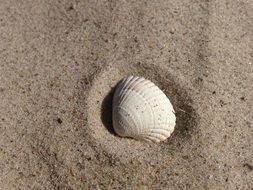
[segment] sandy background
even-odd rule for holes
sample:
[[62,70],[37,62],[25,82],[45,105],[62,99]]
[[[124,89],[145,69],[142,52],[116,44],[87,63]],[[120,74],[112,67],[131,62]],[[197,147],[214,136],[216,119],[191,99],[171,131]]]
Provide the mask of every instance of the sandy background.
[[[253,0],[179,0],[137,1],[115,0],[102,1],[68,0],[60,1],[26,0],[0,0],[0,186],[0,190],[19,189],[229,189],[253,189],[253,183],[253,17]],[[160,144],[149,144],[116,137],[111,130],[111,100],[115,84],[126,74],[137,74],[152,80],[170,97],[177,114],[177,126],[171,138]]]

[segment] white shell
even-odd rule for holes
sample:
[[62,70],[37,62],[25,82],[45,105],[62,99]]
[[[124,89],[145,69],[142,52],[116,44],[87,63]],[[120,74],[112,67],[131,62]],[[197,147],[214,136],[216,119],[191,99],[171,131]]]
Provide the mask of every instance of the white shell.
[[152,82],[141,77],[130,76],[123,79],[118,85],[115,92],[113,99],[113,127],[115,131],[119,136],[126,137],[130,137],[134,138],[138,140],[145,140],[149,141],[158,142],[162,141],[166,139],[170,136],[174,129],[176,120],[175,113],[172,105],[169,100],[163,92]]

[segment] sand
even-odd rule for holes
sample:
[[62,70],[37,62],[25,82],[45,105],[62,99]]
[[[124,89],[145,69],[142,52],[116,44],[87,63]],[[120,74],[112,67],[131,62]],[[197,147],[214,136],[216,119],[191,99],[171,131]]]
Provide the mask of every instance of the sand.
[[[1,0],[0,7],[0,190],[27,189],[213,189],[253,189],[253,23],[253,0],[188,0],[128,1],[124,0],[92,1],[67,0],[61,1]],[[177,124],[174,132],[170,138],[161,144],[150,144],[116,136],[112,130],[111,117],[111,102],[115,85],[120,79],[129,74],[139,75],[151,80],[161,88],[171,100],[177,114]]]

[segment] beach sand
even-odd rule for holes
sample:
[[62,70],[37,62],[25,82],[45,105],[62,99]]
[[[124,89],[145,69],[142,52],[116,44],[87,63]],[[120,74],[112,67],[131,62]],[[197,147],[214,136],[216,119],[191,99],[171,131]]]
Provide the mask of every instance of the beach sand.
[[[253,0],[177,0],[139,1],[113,0],[89,1],[81,0],[45,1],[1,0],[0,9],[0,190],[27,189],[186,189],[253,189],[253,45]],[[111,110],[111,103],[115,86],[123,77],[130,74],[139,75],[151,80],[161,88],[170,99],[176,111],[177,121],[175,130],[170,138],[159,144],[148,143],[119,137],[112,131]]]

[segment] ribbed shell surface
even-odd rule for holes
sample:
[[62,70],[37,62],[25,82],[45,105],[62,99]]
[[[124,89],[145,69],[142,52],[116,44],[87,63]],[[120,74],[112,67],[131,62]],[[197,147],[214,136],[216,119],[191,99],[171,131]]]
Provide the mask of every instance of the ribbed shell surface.
[[152,82],[141,77],[130,76],[123,79],[118,85],[115,92],[113,99],[113,127],[115,131],[119,136],[126,137],[130,137],[134,138],[138,140],[145,140],[149,141],[158,142],[162,141],[166,139],[170,136],[174,129],[176,120],[173,107],[166,95]]

